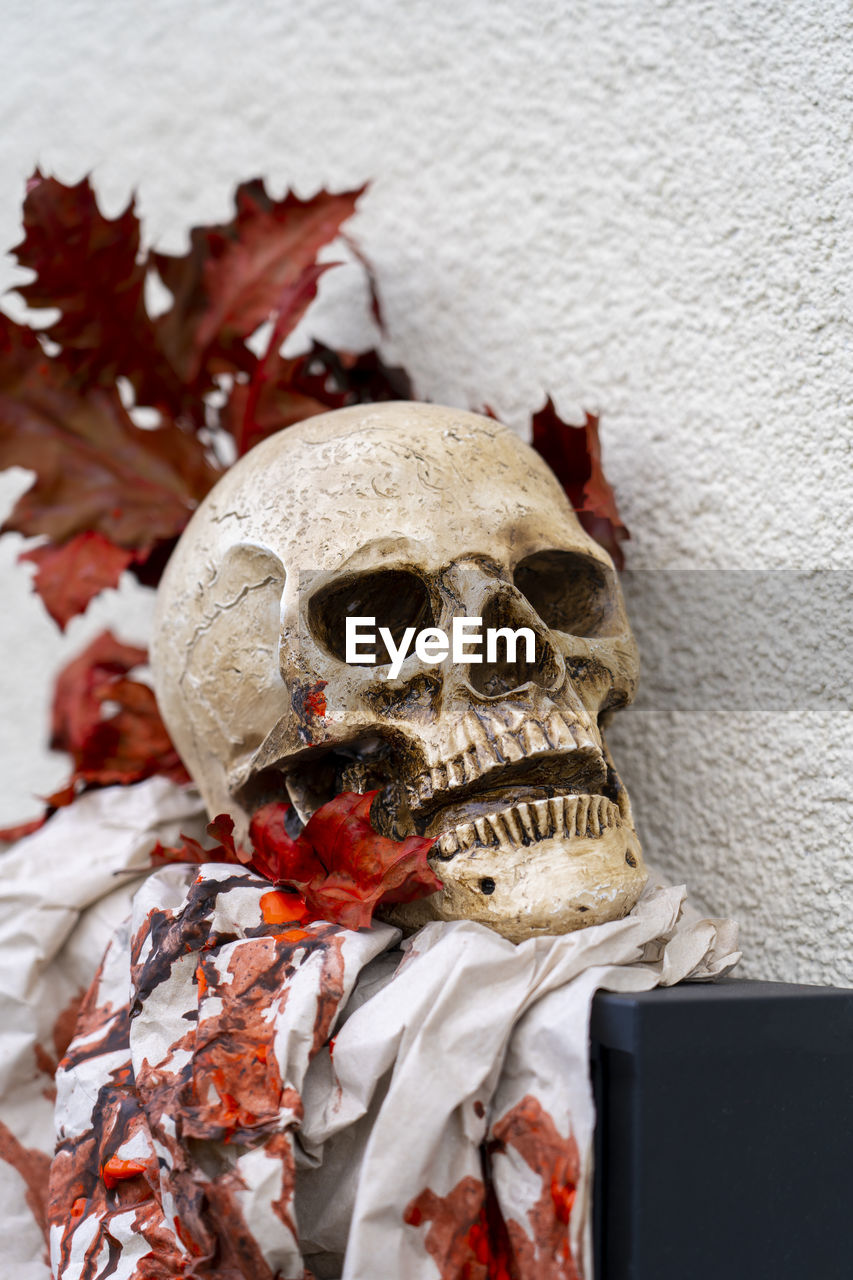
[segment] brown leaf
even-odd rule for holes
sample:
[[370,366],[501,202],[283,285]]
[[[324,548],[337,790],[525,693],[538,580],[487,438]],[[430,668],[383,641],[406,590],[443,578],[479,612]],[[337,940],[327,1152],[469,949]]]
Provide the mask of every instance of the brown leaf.
[[239,456],[248,451],[256,441],[255,419],[258,402],[266,384],[274,378],[280,359],[279,352],[285,337],[295,326],[316,294],[319,278],[331,264],[315,264],[305,268],[297,281],[282,290],[277,301],[276,317],[266,351],[257,361],[248,385],[240,423],[236,435]]
[[143,299],[145,265],[140,259],[140,229],[132,201],[118,217],[110,221],[100,212],[88,178],[69,187],[36,171],[28,183],[23,209],[24,239],[12,250],[21,266],[34,270],[36,279],[16,289],[29,305],[38,308],[58,308],[62,315],[44,331],[65,349],[71,369],[108,384],[135,362],[134,349],[140,345],[140,332],[149,326]]
[[16,530],[29,536],[44,534],[60,545],[82,532],[97,531],[117,546],[137,550],[178,534],[219,474],[207,459],[199,439],[172,424],[152,430],[137,429],[122,406],[117,393],[96,388],[78,392],[69,383],[61,367],[44,353],[34,334],[0,314],[0,468],[16,465],[36,471],[34,484],[17,503],[1,531]]
[[315,341],[310,350],[302,356],[291,358],[275,355],[270,362],[267,375],[250,405],[251,384],[236,382],[223,414],[223,425],[238,439],[242,439],[243,452],[275,432],[306,418],[335,409],[361,403],[411,399],[413,394],[410,380],[404,369],[385,365],[375,349],[359,354],[336,351]]
[[204,370],[251,370],[254,361],[243,341],[273,314],[283,289],[296,283],[304,270],[315,263],[318,250],[335,238],[343,222],[352,215],[363,188],[334,195],[324,191],[304,202],[290,192],[280,202],[270,198],[261,179],[237,187],[235,219],[225,225],[193,228],[189,253],[183,256],[153,254],[158,273],[175,298],[171,309],[156,321],[161,346],[185,383],[192,384]]
[[371,307],[371,314],[379,330],[384,333],[386,327],[376,274],[372,264],[365,252],[354,238],[344,231],[342,238],[364,270],[367,278]]
[[532,419],[532,443],[560,480],[581,523],[588,533],[606,549],[619,569],[624,568],[624,555],[620,544],[630,536],[619,515],[614,492],[606,479],[602,467],[598,417],[586,413],[584,426],[575,426],[561,421],[550,398],[544,406]]
[[32,587],[40,596],[49,614],[63,631],[71,618],[84,612],[93,598],[106,588],[117,588],[121,574],[133,560],[133,552],[117,546],[98,532],[83,532],[61,547],[46,544],[25,552],[18,557],[19,561],[36,563],[37,568]]
[[69,804],[81,790],[93,786],[132,783],[159,773],[179,783],[189,780],[159,715],[153,691],[146,685],[128,678],[128,673],[147,661],[147,650],[121,643],[108,630],[97,637],[83,652],[60,672],[54,696],[51,747],[71,753],[74,769],[69,783],[47,800],[50,806]]

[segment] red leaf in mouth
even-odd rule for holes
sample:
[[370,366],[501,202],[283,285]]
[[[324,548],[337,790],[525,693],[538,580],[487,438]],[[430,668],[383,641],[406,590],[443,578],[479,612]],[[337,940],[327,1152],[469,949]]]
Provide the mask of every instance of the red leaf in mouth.
[[[224,862],[245,864],[276,885],[290,886],[298,890],[310,916],[356,929],[369,926],[377,906],[412,901],[440,890],[443,885],[426,860],[434,840],[413,835],[399,842],[376,833],[370,822],[370,810],[376,791],[363,794],[343,792],[317,810],[297,837],[289,835],[284,821],[291,806],[285,803],[268,803],[255,813],[250,824],[251,852],[233,844],[233,821],[226,815],[220,815],[207,829],[221,840],[220,846],[205,850],[197,841],[184,837],[184,846],[168,849],[159,844],[152,855],[157,862]],[[287,919],[296,920],[301,913],[291,911]]]
[[440,890],[442,884],[426,862],[434,840],[412,835],[400,842],[378,834],[370,824],[370,810],[376,791],[362,794],[343,792],[317,810],[295,840],[286,833],[284,819],[288,806],[280,804],[266,805],[254,815],[249,832],[255,851],[251,865],[269,879],[294,885],[302,892],[309,907],[323,919],[335,921],[353,929],[369,925],[377,905],[407,902]]

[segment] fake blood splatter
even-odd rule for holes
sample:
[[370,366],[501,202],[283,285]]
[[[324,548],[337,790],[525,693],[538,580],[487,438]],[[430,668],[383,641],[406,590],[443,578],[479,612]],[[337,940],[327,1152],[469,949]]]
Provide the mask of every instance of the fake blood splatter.
[[14,1168],[20,1175],[26,1186],[25,1199],[28,1207],[47,1242],[47,1178],[51,1160],[44,1152],[24,1147],[7,1126],[0,1120],[0,1160]]
[[519,1280],[581,1280],[580,1267],[572,1255],[569,1232],[569,1222],[580,1174],[580,1157],[574,1137],[563,1138],[551,1117],[534,1096],[528,1095],[493,1125],[488,1149],[494,1169],[496,1160],[508,1148],[514,1149],[539,1179],[541,1186],[540,1196],[526,1214],[530,1232],[512,1219],[506,1223]]
[[517,1273],[513,1268],[506,1229],[496,1203],[483,1181],[469,1176],[460,1181],[446,1197],[440,1197],[427,1188],[409,1204],[404,1214],[405,1224],[415,1227],[430,1223],[424,1242],[427,1251],[436,1263],[442,1280],[518,1280]]
[[[423,1243],[439,1269],[441,1280],[582,1280],[582,1272],[571,1251],[569,1225],[580,1169],[579,1153],[573,1137],[563,1138],[539,1102],[529,1094],[492,1126],[489,1140],[483,1145],[483,1180],[467,1176],[443,1197],[426,1188],[407,1207],[403,1220],[413,1228],[429,1224]],[[494,1163],[508,1148],[513,1148],[541,1181],[541,1194],[528,1212],[526,1226],[511,1218],[503,1219],[500,1204],[500,1183]]]
[[[88,1280],[102,1276],[104,1249],[116,1266],[128,1212],[132,1215],[132,1234],[145,1240],[151,1251],[140,1263],[139,1280],[159,1280],[192,1273],[199,1280],[221,1280],[251,1275],[254,1280],[274,1280],[274,1274],[246,1221],[243,1207],[245,1186],[234,1163],[243,1151],[259,1148],[270,1165],[270,1206],[287,1238],[297,1239],[293,1207],[295,1169],[291,1132],[302,1120],[302,1101],[297,1091],[283,1080],[276,1052],[276,1027],[303,966],[308,965],[315,1012],[309,1059],[327,1042],[344,992],[343,927],[312,919],[300,894],[270,887],[242,866],[231,874],[201,872],[188,885],[180,909],[152,909],[125,946],[131,979],[131,1003],[116,1008],[102,989],[107,961],[82,1006],[77,1035],[60,1067],[65,1073],[83,1069],[86,1081],[102,1079],[88,1127],[61,1139],[51,1170],[51,1219],[60,1234],[58,1278],[67,1273]],[[194,981],[197,1002],[179,1021],[184,1030],[151,1061],[147,1051],[135,1072],[131,1052],[136,1020],[165,984],[173,984],[178,1004]]]

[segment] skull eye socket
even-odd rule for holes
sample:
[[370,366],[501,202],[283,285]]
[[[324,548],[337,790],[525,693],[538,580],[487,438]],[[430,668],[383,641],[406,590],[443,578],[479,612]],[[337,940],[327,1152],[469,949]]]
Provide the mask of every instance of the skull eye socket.
[[[427,587],[421,578],[413,571],[388,569],[356,575],[343,582],[337,582],[319,590],[308,604],[309,626],[314,637],[341,662],[346,662],[346,619],[350,617],[367,617],[375,619],[376,643],[372,651],[370,644],[360,640],[359,648],[362,653],[374,652],[376,665],[391,663],[391,657],[378,631],[383,626],[390,631],[394,646],[398,647],[406,629],[413,626],[416,631],[434,625],[433,612]],[[361,661],[350,665],[366,666],[375,664]]]
[[619,629],[618,597],[615,588],[615,572],[593,559],[578,553],[558,550],[545,550],[527,557],[515,568],[514,583],[549,629],[577,636],[592,637],[616,634]]

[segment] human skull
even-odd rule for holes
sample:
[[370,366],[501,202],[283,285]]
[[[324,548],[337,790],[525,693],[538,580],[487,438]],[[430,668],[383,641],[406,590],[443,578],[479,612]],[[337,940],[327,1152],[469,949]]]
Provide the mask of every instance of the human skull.
[[[416,832],[437,839],[429,857],[444,890],[388,915],[409,928],[433,919],[473,918],[515,941],[621,918],[634,905],[647,879],[627,797],[607,751],[602,730],[611,712],[632,700],[639,670],[636,650],[611,558],[582,529],[559,483],[538,454],[499,422],[458,410],[404,402],[350,408],[309,419],[265,440],[229,470],[196,512],[170,561],[159,593],[152,663],[159,702],[168,728],[212,815],[228,811],[244,836],[253,810],[273,799],[290,800],[301,822],[337,792],[379,790],[370,815],[377,829],[397,838]],[[482,618],[484,627],[532,628],[536,641],[534,662],[520,647],[513,662],[503,649],[492,663],[425,663],[412,651],[393,680],[383,652],[372,666],[345,662],[344,631],[347,616],[373,616],[397,636],[406,626],[450,628],[453,617]]]

